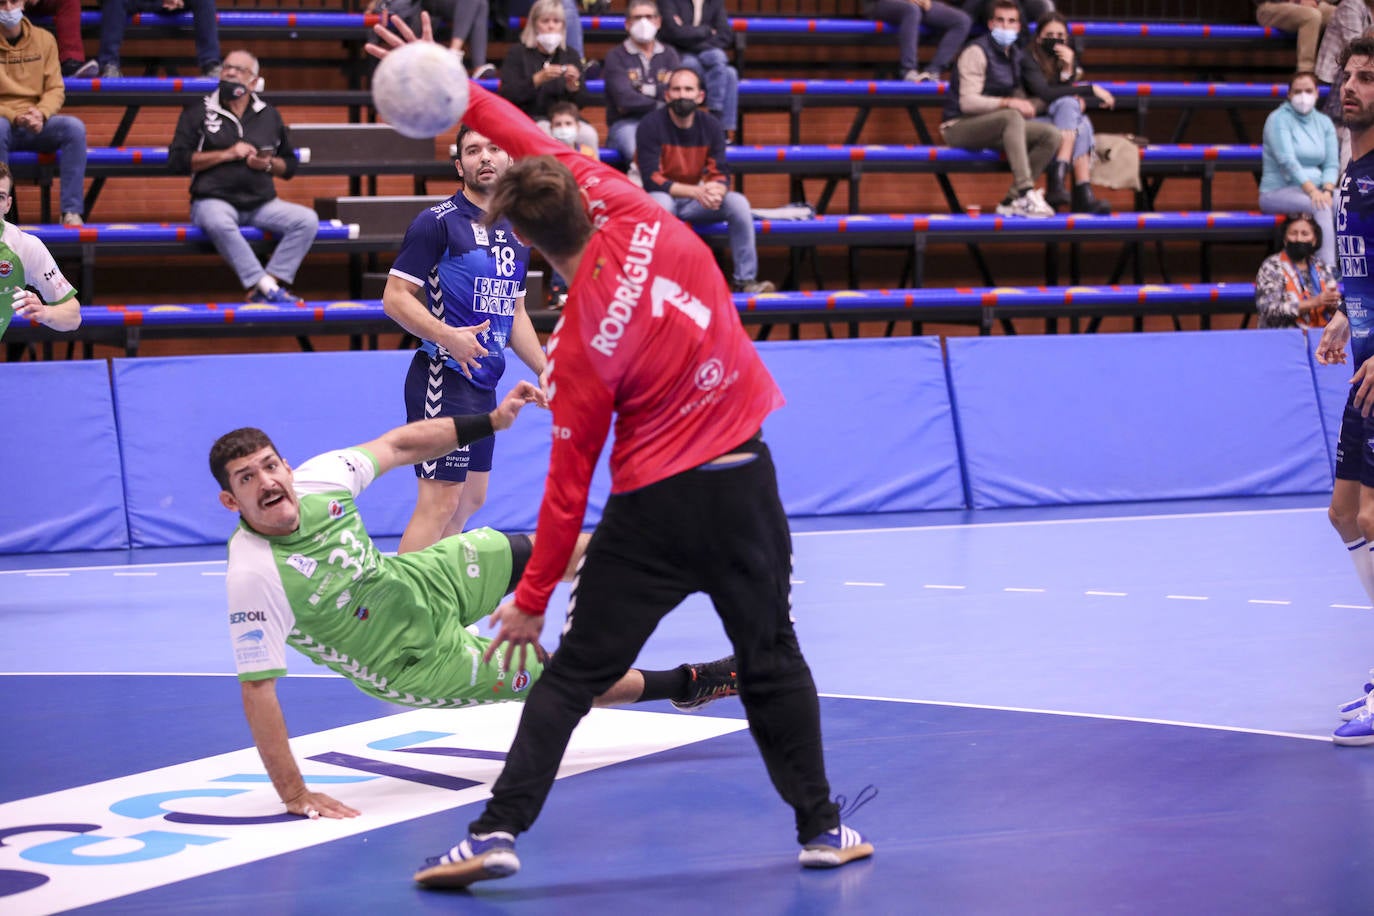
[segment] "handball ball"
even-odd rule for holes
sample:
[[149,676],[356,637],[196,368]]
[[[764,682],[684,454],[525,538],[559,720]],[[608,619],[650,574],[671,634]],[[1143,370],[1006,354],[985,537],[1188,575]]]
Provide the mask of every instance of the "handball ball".
[[381,118],[398,132],[410,138],[431,138],[447,132],[459,122],[466,110],[469,95],[468,78],[459,56],[438,44],[430,42],[413,42],[393,50],[377,65],[372,82],[372,96],[377,111]]

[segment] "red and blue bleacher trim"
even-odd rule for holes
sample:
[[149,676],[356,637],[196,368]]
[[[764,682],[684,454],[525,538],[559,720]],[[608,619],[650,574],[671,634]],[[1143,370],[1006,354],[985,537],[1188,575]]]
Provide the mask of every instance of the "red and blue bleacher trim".
[[[726,149],[726,163],[744,172],[765,171],[775,164],[784,172],[789,165],[846,167],[853,163],[893,166],[928,163],[955,165],[985,164],[995,166],[1005,162],[1005,156],[996,150],[971,150],[942,146],[910,145],[769,145],[765,146],[731,146]],[[1149,164],[1170,165],[1194,165],[1209,162],[1234,165],[1238,168],[1259,167],[1262,159],[1262,147],[1254,144],[1158,144],[1141,148],[1142,161]],[[87,152],[88,166],[95,169],[137,166],[165,166],[168,160],[168,148],[159,146],[123,146],[119,147],[90,147]],[[60,160],[60,153],[11,152],[10,165],[20,169],[31,169],[40,165],[54,165]],[[601,161],[614,165],[622,165],[618,151],[603,147],[600,151]],[[447,160],[434,160],[447,166]]]
[[[850,104],[870,103],[883,99],[904,103],[934,102],[945,98],[948,88],[947,82],[912,83],[899,80],[776,79],[742,79],[739,83],[740,101],[747,106],[756,107],[778,98],[803,97],[810,101]],[[1098,83],[1120,100],[1153,99],[1163,102],[1270,103],[1277,105],[1287,97],[1287,85],[1282,83],[1239,83],[1171,81],[1105,81]],[[219,81],[204,77],[122,77],[117,79],[65,79],[69,102],[98,103],[101,92],[147,95],[149,103],[163,95],[168,103],[185,104],[187,97],[206,94],[216,89]],[[603,80],[588,80],[587,91],[596,97],[604,92]],[[500,83],[496,80],[479,80],[487,89],[496,90]],[[270,91],[264,94],[271,100],[274,96]]]
[[[78,227],[69,227],[56,224],[21,224],[20,228],[49,245],[117,243],[132,244],[201,243],[209,245],[211,241],[200,228],[188,223],[91,223]],[[336,221],[321,221],[316,237],[316,241],[342,241],[358,238],[359,230],[357,224],[347,224]],[[242,227],[241,231],[245,239],[255,242],[272,240],[275,235],[253,227]]]
[[[1251,45],[1268,41],[1294,41],[1293,34],[1253,24],[1225,24],[1081,21],[1071,24],[1072,33],[1090,41],[1170,43],[1191,42]],[[360,41],[380,19],[378,14],[319,11],[276,11],[226,10],[215,14],[221,32],[298,30],[302,32],[357,33]],[[805,35],[860,39],[869,36],[895,36],[897,29],[885,23],[861,18],[764,17],[735,17],[730,20],[732,31],[747,36],[784,38]],[[151,12],[134,14],[129,21],[133,26],[190,30],[194,22],[190,12],[169,13]],[[625,27],[623,15],[581,16],[584,32],[623,36]],[[98,29],[101,14],[93,9],[81,12],[81,26],[86,29]],[[510,17],[509,26],[517,30],[523,26],[522,17]]]
[[[734,304],[744,317],[780,314],[865,313],[892,313],[888,317],[921,320],[921,311],[967,309],[975,313],[987,309],[1017,310],[1100,309],[1183,311],[1204,307],[1215,311],[1248,311],[1254,305],[1254,286],[1250,283],[1185,283],[1144,285],[921,288],[917,289],[783,292],[733,295]],[[92,329],[117,327],[212,328],[227,325],[262,324],[330,324],[370,322],[392,323],[379,300],[302,301],[293,305],[212,302],[188,304],[83,306],[83,327]],[[33,320],[15,317],[14,328],[39,327]]]

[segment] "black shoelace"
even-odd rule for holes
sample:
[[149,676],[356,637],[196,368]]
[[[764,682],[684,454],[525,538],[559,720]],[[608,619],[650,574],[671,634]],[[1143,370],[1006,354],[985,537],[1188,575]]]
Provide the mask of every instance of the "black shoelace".
[[879,792],[876,786],[871,784],[864,787],[851,803],[844,795],[836,795],[834,801],[840,809],[839,814],[842,821],[849,818],[865,805],[877,797]]

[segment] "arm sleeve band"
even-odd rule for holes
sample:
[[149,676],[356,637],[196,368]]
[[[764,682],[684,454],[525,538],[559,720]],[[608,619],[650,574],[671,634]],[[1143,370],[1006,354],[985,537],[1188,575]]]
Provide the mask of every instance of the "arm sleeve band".
[[456,416],[452,418],[455,428],[458,447],[462,447],[495,434],[489,414],[466,416]]

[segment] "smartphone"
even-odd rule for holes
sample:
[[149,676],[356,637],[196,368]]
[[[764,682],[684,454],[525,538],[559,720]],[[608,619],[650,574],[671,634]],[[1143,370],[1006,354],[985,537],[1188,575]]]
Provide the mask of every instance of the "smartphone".
[[258,147],[257,152],[258,156],[266,158],[275,156],[276,148],[274,147],[267,147]]

